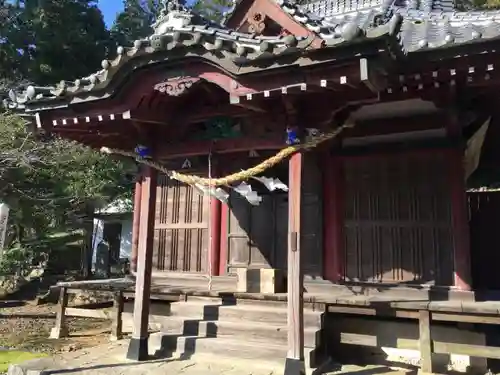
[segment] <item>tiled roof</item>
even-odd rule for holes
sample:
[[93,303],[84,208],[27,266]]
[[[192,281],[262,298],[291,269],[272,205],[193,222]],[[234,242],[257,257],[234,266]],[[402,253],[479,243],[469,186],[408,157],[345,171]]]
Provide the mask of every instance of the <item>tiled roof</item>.
[[500,11],[466,12],[453,12],[451,0],[424,0],[419,2],[415,0],[409,0],[402,5],[396,0],[360,0],[340,1],[322,0],[306,4],[301,6],[288,0],[276,0],[281,7],[286,12],[298,22],[319,35],[329,44],[334,40],[348,36],[363,34],[380,25],[392,22],[397,14],[402,22],[398,35],[400,46],[403,53],[407,53],[495,38],[500,38]]
[[[306,38],[291,36],[279,36],[275,37],[259,36],[234,31],[209,21],[198,15],[188,10],[178,3],[169,3],[153,26],[154,32],[150,37],[135,41],[132,47],[117,47],[117,57],[112,60],[103,60],[102,69],[86,77],[69,82],[63,81],[54,86],[44,87],[29,86],[22,93],[10,92],[9,99],[3,103],[10,108],[21,107],[30,102],[41,101],[95,91],[105,88],[119,69],[130,60],[143,56],[153,56],[159,53],[170,52],[174,57],[211,55],[213,57],[222,55],[233,64],[237,64],[290,53],[307,47],[310,43]],[[147,59],[144,64],[155,62]]]
[[446,47],[498,38],[500,41],[500,11],[474,12],[439,12],[435,11],[427,13],[417,10],[400,8],[394,11],[402,15],[404,20],[400,32],[400,38],[402,45],[407,52],[414,52],[433,48]]
[[[321,0],[303,5],[286,0],[275,0],[287,14],[323,39],[326,48],[333,48],[359,41],[388,37],[389,47],[393,49],[394,55],[407,54],[444,47],[468,44],[500,37],[500,11],[470,12],[450,12],[452,0]],[[154,34],[147,38],[135,41],[133,47],[119,47],[115,59],[102,61],[102,70],[72,82],[62,82],[52,87],[40,87],[30,86],[21,93],[11,91],[5,104],[11,108],[23,108],[27,103],[42,102],[71,97],[107,88],[115,73],[129,61],[135,58],[133,67],[191,56],[204,58],[219,64],[226,64],[225,68],[237,70],[243,65],[258,64],[312,48],[310,39],[292,36],[261,36],[238,32],[209,21],[187,9],[174,0],[164,1],[165,7],[154,26]]]
[[[9,99],[4,103],[10,108],[22,108],[28,103],[43,102],[48,100],[69,97],[105,89],[115,74],[124,64],[133,59],[144,57],[144,65],[161,61],[176,59],[189,56],[206,58],[220,64],[226,64],[226,68],[235,67],[235,71],[242,65],[255,64],[306,50],[310,47],[312,39],[290,35],[284,36],[263,36],[235,31],[209,21],[178,4],[168,3],[169,8],[164,11],[153,26],[155,32],[150,37],[135,41],[133,48],[118,47],[116,59],[110,60],[104,60],[100,71],[83,78],[73,81],[64,81],[54,86],[46,87],[29,86],[22,93],[10,92]],[[387,24],[364,33],[359,33],[355,30],[347,28],[331,44],[339,45],[344,42],[348,42],[357,37],[365,39],[371,37],[375,38],[386,35],[389,31]],[[135,63],[135,67],[141,66]]]

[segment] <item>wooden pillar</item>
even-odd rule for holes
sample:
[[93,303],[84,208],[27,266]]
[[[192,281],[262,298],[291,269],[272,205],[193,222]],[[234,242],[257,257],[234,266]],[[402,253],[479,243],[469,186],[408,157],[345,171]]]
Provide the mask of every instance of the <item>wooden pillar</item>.
[[119,291],[114,293],[113,298],[113,312],[111,334],[111,338],[110,336],[111,341],[116,341],[122,339],[123,333],[123,318],[124,300],[123,291]]
[[323,275],[325,279],[334,282],[339,282],[343,276],[343,263],[344,243],[343,236],[344,214],[343,210],[344,192],[344,183],[342,163],[342,159],[338,156],[332,156],[329,152],[325,152],[325,156],[323,166],[323,252],[324,259],[323,266]]
[[433,343],[431,333],[431,323],[430,312],[427,310],[420,310],[419,313],[419,345],[420,353],[422,361],[421,364],[421,374],[430,374],[434,373],[433,348]]
[[127,358],[134,360],[144,360],[148,358],[148,331],[150,300],[153,246],[157,178],[157,174],[156,170],[150,167],[146,167],[143,176],[141,192],[141,210],[139,232],[138,255],[133,320],[133,330],[127,353]]
[[288,294],[287,305],[288,351],[285,366],[285,375],[297,375],[305,373],[304,354],[304,333],[303,310],[303,274],[301,268],[301,234],[301,189],[303,153],[296,153],[290,158],[289,165],[289,204],[288,241],[288,260],[287,291]]
[[453,237],[454,285],[457,289],[467,291],[471,290],[470,246],[470,239],[466,190],[466,185],[464,167],[464,148],[461,125],[459,121],[458,110],[450,110],[448,120],[446,127],[449,139],[456,145],[449,154],[449,165],[451,189],[450,193],[451,199],[451,210]]
[[228,204],[221,204],[221,210],[220,233],[220,246],[219,269],[219,275],[225,275],[227,271],[228,251],[228,232],[227,234],[228,228],[229,212],[229,208]]
[[470,248],[470,235],[469,230],[467,202],[462,149],[453,149],[449,154],[450,162],[451,202],[451,208],[453,235],[454,285],[457,289],[467,291],[471,290]]
[[132,232],[132,248],[131,255],[130,268],[131,272],[136,272],[137,270],[138,242],[139,244],[139,232],[141,209],[141,198],[142,178],[139,171],[139,175],[135,184],[134,197],[133,217]]
[[66,323],[66,309],[68,302],[68,295],[66,287],[61,287],[57,309],[55,327],[51,328],[50,337],[52,339],[59,339],[68,336],[68,329]]
[[[219,276],[221,245],[221,201],[215,198],[211,197],[210,210],[211,208],[210,217],[211,222],[210,225],[210,235],[211,247],[210,245],[211,254],[210,258],[211,262],[211,266],[212,276]],[[215,177],[219,175],[217,169],[218,168],[214,168],[212,177]]]

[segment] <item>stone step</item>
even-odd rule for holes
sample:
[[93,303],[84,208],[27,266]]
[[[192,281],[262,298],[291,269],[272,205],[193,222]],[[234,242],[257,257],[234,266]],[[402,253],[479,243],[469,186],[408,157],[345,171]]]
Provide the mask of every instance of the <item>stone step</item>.
[[[274,364],[279,367],[284,366],[285,359],[287,355],[287,349],[286,345],[277,345],[262,341],[249,341],[235,340],[231,338],[217,337],[181,336],[157,333],[150,336],[150,347],[157,348],[165,355],[172,355],[184,357],[188,357],[198,354],[204,355],[209,354],[229,358],[257,361],[267,363]],[[304,348],[304,354],[307,369],[316,367],[316,358],[318,355],[316,348]]]
[[[204,320],[194,320],[176,316],[150,316],[150,329],[167,334],[174,334],[190,336],[209,337],[221,337],[232,338],[242,340],[257,340],[261,339],[274,344],[283,345],[287,345],[287,325],[280,326],[264,323],[256,323],[243,321],[235,322],[230,321]],[[321,331],[317,328],[304,328],[304,344],[308,347],[316,347],[321,345]],[[130,332],[132,328],[132,313],[123,313],[123,328],[125,332]]]
[[[151,304],[150,311],[150,316],[173,316],[196,320],[207,320],[245,322],[254,322],[271,324],[281,326],[286,326],[287,322],[287,311],[285,307],[240,304],[234,305],[222,305],[216,302],[207,303],[201,299],[201,301],[164,303]],[[306,309],[304,312],[304,327],[309,328],[321,328],[322,320],[322,313]],[[127,302],[124,307],[124,312],[131,313],[133,310],[133,304]]]

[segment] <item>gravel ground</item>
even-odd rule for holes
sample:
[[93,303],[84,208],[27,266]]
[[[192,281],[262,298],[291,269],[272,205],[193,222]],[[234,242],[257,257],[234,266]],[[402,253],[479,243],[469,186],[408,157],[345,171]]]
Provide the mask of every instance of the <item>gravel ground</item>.
[[70,351],[97,345],[107,342],[110,323],[105,320],[101,320],[77,318],[68,318],[70,337],[56,340],[48,339],[50,330],[54,326],[56,305],[42,305],[38,306],[32,301],[21,302],[15,301],[10,302],[0,301],[0,347],[50,353]]

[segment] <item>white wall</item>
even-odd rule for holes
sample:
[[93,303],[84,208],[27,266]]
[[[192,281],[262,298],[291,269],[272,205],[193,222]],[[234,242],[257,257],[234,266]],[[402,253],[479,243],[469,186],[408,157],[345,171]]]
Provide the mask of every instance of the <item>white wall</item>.
[[[125,260],[125,258],[130,260],[132,249],[132,217],[119,221],[122,225],[121,235],[120,252],[120,258]],[[98,244],[102,241],[103,237],[103,233],[104,221],[101,219],[94,219],[93,242],[93,249],[92,264],[93,268],[95,267],[96,257],[96,251]]]
[[121,241],[120,248],[120,258],[125,258],[130,260],[132,251],[132,218],[122,221]]

